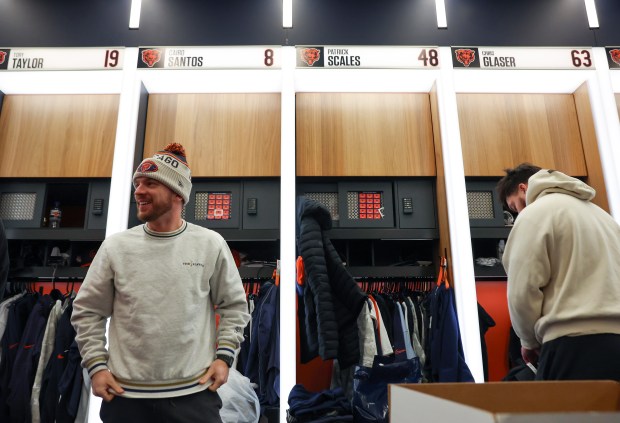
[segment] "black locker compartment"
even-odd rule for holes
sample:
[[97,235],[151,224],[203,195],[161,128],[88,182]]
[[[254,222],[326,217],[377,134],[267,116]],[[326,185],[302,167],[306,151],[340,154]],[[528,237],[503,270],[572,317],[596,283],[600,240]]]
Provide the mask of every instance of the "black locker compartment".
[[[260,230],[260,233],[248,234],[250,239],[266,237],[270,239],[274,238],[273,234],[264,232],[279,229],[280,219],[280,189],[279,180],[216,180],[202,181],[198,179],[194,179],[189,201],[185,206],[182,215],[185,220],[194,224],[216,230],[221,232],[228,241],[231,236],[235,239],[244,237],[243,230]],[[132,195],[128,220],[128,226],[132,227],[141,223],[136,214],[137,210],[135,200]]]
[[[51,178],[26,182],[12,181],[2,184],[2,211],[0,215],[4,220],[9,247],[11,278],[37,280],[72,280],[83,279],[86,274],[88,265],[92,260],[105,236],[110,185],[110,179],[100,179]],[[50,227],[50,214],[57,205],[61,212],[56,228]],[[27,216],[29,219],[15,219],[19,217]]]
[[[326,233],[351,275],[362,279],[375,278],[389,279],[398,278],[402,279],[421,278],[426,279],[434,277],[434,258],[435,244],[438,236],[435,201],[434,180],[427,178],[299,178],[297,185],[297,197],[304,196],[320,203],[327,208],[332,216],[332,229]],[[364,196],[359,194],[371,195],[373,207],[377,204],[382,213],[379,219],[374,218],[375,208],[373,212],[373,219],[361,219],[362,203]],[[411,199],[412,213],[405,213],[403,198]]]
[[240,181],[206,181],[192,180],[193,184],[189,202],[186,205],[184,211],[184,218],[189,222],[209,228],[218,229],[237,229],[241,227],[241,218],[242,190]]
[[495,189],[498,180],[466,180],[466,192],[470,227],[488,227],[503,228],[505,225],[503,208]]
[[[62,213],[58,228],[52,231],[83,229],[105,231],[107,219],[107,206],[111,181],[107,179],[93,180],[53,179],[28,182],[14,181],[3,182],[0,194],[0,216],[6,229],[51,229],[49,221],[50,213],[57,203]],[[47,234],[44,239],[53,239],[55,235]]]
[[344,181],[338,183],[340,228],[394,228],[394,211],[392,187],[392,183],[387,181],[376,182],[372,181]]
[[396,205],[398,220],[398,227],[402,229],[421,229],[426,228],[431,229],[437,227],[435,209],[435,193],[433,181],[429,179],[418,179],[414,180],[396,180]]
[[40,228],[43,224],[43,217],[46,187],[45,182],[18,182],[11,180],[2,180],[2,186],[0,190],[0,219],[2,219],[5,228]]
[[[392,229],[437,229],[434,180],[428,179],[398,179],[396,180],[353,180],[299,183],[297,189],[297,196],[305,196],[322,204],[329,210],[332,217],[333,228]],[[361,219],[362,194],[379,196],[382,216],[378,219]]]
[[243,181],[243,202],[242,206],[243,210],[242,227],[244,230],[259,229],[279,229],[280,223],[280,185],[279,180],[258,180],[254,181]]
[[322,204],[332,214],[332,228],[394,228],[394,214],[392,181],[342,180],[338,181],[312,182],[308,183],[302,182],[297,185],[297,195],[306,197]]
[[396,267],[411,266],[427,266],[434,262],[433,251],[433,246],[434,240],[417,240],[413,242],[410,240],[402,240],[394,239],[392,240],[373,240],[373,248],[373,265],[378,266],[392,266]]
[[107,223],[109,199],[110,187],[110,180],[95,180],[90,182],[90,187],[88,197],[86,223],[86,229],[96,229],[105,230]]
[[472,244],[472,253],[474,261],[474,273],[477,280],[506,280],[506,274],[502,265],[499,261],[501,257],[500,248],[500,242],[505,243],[509,235],[514,217],[509,211],[504,210],[495,189],[498,179],[466,179],[466,191],[471,234]]
[[85,182],[67,183],[69,182],[47,183],[47,189],[44,210],[44,220],[47,219],[47,226],[51,227],[50,218],[50,212],[57,203],[62,211],[62,217],[59,223],[59,228],[85,228],[86,210],[88,205],[89,183]]
[[307,183],[298,183],[296,187],[297,197],[304,196],[320,203],[329,211],[332,219],[332,227],[336,228],[340,226],[339,193],[339,186],[337,182],[315,182]]

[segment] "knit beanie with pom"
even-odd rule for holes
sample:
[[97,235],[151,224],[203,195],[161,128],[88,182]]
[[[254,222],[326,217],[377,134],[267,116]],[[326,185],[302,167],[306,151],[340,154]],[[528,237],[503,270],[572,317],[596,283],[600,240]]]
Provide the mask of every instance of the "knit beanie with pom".
[[153,157],[144,159],[137,168],[133,176],[134,187],[136,178],[141,177],[146,177],[154,179],[160,182],[182,197],[186,205],[189,200],[192,187],[191,176],[191,171],[187,162],[185,150],[181,144],[175,143],[170,143],[162,150],[157,152]]

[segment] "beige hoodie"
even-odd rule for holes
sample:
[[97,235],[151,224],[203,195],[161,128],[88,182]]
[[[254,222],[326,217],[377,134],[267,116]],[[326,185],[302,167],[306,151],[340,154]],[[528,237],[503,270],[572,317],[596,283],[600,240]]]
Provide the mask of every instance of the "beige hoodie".
[[526,207],[519,215],[509,237],[503,257],[503,263],[508,276],[508,302],[512,324],[524,347],[532,349],[559,337],[603,333],[620,333],[620,226],[611,216],[590,201],[595,195],[595,190],[579,180],[557,171],[541,170],[529,179],[526,197]]

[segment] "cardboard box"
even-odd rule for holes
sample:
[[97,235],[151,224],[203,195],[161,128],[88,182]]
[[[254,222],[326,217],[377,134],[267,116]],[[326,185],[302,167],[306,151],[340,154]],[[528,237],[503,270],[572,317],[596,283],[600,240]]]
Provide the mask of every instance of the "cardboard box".
[[620,383],[612,381],[539,381],[535,382],[494,382],[481,384],[469,383],[405,384],[389,386],[390,421],[394,423],[414,422],[449,423],[547,423],[620,422]]

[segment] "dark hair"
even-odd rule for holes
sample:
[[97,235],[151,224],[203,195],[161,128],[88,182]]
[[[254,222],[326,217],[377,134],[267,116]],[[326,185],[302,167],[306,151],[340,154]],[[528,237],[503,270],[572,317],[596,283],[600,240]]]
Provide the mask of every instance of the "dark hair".
[[496,186],[496,190],[503,205],[507,208],[506,199],[507,197],[517,192],[519,184],[524,183],[528,183],[529,178],[542,169],[540,167],[527,163],[522,163],[512,169],[505,169],[506,175],[500,179]]

